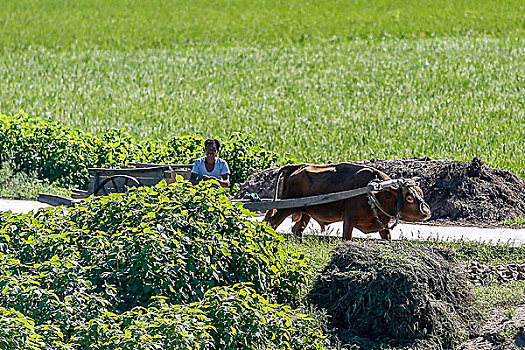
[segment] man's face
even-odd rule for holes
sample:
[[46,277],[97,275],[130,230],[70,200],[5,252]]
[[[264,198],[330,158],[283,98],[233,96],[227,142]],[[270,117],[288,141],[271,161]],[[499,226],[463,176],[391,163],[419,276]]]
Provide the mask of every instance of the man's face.
[[212,159],[216,157],[218,153],[217,149],[216,149],[215,145],[207,145],[205,149],[205,153],[207,158]]

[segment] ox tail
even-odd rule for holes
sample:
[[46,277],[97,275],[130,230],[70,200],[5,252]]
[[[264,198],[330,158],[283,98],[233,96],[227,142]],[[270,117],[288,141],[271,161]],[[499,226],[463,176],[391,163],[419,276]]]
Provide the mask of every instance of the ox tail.
[[[275,180],[275,190],[274,194],[273,201],[277,201],[279,193],[279,187],[281,183],[281,178],[285,176],[289,176],[292,173],[300,169],[305,166],[307,165],[305,164],[291,164],[281,167],[280,170],[279,170]],[[276,209],[271,209],[266,215],[270,217],[274,216],[277,211]]]

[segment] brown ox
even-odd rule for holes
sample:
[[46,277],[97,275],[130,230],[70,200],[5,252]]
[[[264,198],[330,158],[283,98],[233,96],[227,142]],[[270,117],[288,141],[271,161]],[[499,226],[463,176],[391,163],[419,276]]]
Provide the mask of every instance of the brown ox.
[[[297,237],[301,237],[304,229],[312,217],[319,222],[322,228],[327,224],[343,220],[343,240],[351,240],[352,232],[355,227],[365,233],[379,232],[383,239],[391,239],[389,223],[393,217],[410,222],[429,219],[430,215],[430,207],[424,202],[422,190],[411,180],[399,181],[399,186],[384,189],[373,195],[365,194],[350,198],[329,203],[298,208],[271,210],[266,213],[265,219],[273,228],[277,228],[289,215],[293,215],[292,220],[296,222],[291,230]],[[282,182],[282,199],[299,198],[343,191],[365,187],[372,181],[385,181],[391,178],[377,169],[358,164],[348,163],[320,165],[305,164],[283,166],[278,173],[275,184],[275,193],[274,200],[276,200],[279,190],[279,183]]]

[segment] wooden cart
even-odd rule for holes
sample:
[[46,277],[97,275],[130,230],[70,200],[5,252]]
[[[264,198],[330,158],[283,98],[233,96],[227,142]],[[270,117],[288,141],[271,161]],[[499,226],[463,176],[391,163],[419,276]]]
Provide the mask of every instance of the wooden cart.
[[55,206],[60,205],[64,205],[69,206],[92,195],[98,196],[113,193],[124,192],[128,187],[154,186],[162,180],[173,178],[178,174],[189,181],[192,164],[162,164],[140,163],[130,163],[134,168],[113,169],[109,168],[88,168],[91,180],[87,191],[83,190],[72,190],[72,198],[68,198],[56,195],[44,194],[39,194],[38,201]]

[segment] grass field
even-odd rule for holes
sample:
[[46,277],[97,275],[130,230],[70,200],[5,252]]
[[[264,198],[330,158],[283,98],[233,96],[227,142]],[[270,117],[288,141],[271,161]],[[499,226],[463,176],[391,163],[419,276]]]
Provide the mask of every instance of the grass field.
[[516,36],[524,33],[525,10],[522,0],[484,0],[480,1],[462,0],[308,0],[263,0],[259,1],[241,0],[150,0],[146,1],[134,0],[109,1],[97,0],[24,0],[18,1],[0,0],[0,25],[1,30],[0,44],[17,46],[42,45],[55,48],[72,46],[116,49],[173,47],[179,45],[197,45],[206,44],[221,45],[262,43],[272,45],[332,41],[347,41],[359,37],[379,38],[383,37],[414,38],[445,36]]
[[11,2],[0,0],[0,111],[11,115],[22,109],[29,113],[58,119],[88,131],[102,131],[109,127],[125,128],[139,137],[161,138],[190,133],[217,136],[237,131],[253,132],[258,142],[270,149],[291,155],[302,161],[317,162],[423,156],[464,160],[480,154],[489,165],[504,168],[525,177],[525,158],[523,154],[525,115],[524,81],[525,73],[525,6],[519,1],[375,1],[176,1],[31,1]]

